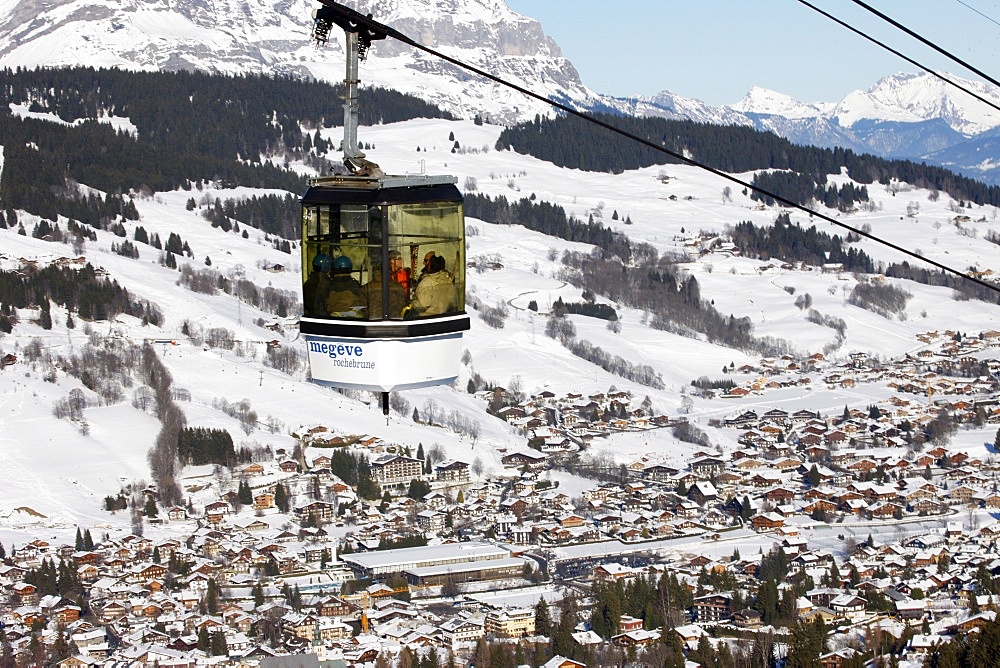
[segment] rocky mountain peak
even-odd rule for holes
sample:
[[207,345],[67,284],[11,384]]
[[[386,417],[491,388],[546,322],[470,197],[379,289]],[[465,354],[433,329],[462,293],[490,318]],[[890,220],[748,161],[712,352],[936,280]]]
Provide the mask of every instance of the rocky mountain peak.
[[[0,46],[0,66],[17,67],[88,65],[140,69],[191,69],[227,73],[260,72],[307,76],[334,82],[343,80],[342,35],[335,29],[327,46],[318,49],[312,42],[312,10],[320,5],[313,0],[0,0]],[[545,95],[572,100],[588,100],[597,97],[582,85],[579,75],[538,22],[511,11],[502,0],[359,0],[346,4],[426,44]],[[551,112],[548,106],[498,88],[493,84],[392,39],[377,42],[362,70],[363,82],[419,95],[464,118],[479,114],[501,122],[511,122]]]

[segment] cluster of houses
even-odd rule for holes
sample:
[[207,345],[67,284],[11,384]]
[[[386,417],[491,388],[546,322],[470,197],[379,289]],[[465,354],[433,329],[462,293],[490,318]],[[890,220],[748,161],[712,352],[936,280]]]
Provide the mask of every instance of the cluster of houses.
[[[577,452],[589,441],[596,437],[609,436],[616,433],[642,431],[672,426],[677,422],[662,414],[654,415],[650,403],[645,401],[639,406],[632,406],[632,394],[627,391],[613,390],[586,395],[571,392],[559,398],[551,391],[545,390],[523,401],[498,408],[494,415],[530,435],[529,446],[544,454],[565,454]],[[476,397],[488,402],[499,393],[509,401],[504,389],[500,388],[489,391],[479,391]]]
[[[643,459],[623,466],[614,482],[597,482],[574,498],[546,473],[552,461],[585,446],[591,438],[678,424],[620,391],[557,398],[550,392],[498,409],[496,414],[530,434],[529,448],[500,454],[505,474],[484,480],[463,460],[428,461],[374,436],[343,436],[319,426],[302,434],[295,455],[279,450],[274,460],[242,464],[233,471],[232,489],[201,506],[166,508],[147,533],[106,539],[90,550],[38,540],[15,547],[0,566],[0,631],[15,661],[29,666],[48,650],[60,665],[278,666],[279,656],[313,654],[325,665],[364,665],[397,658],[402,648],[466,656],[480,639],[525,638],[535,635],[535,611],[493,603],[488,593],[534,586],[552,577],[557,592],[565,579],[625,579],[672,572],[690,587],[694,600],[686,624],[671,630],[694,649],[710,624],[726,624],[744,632],[764,627],[751,595],[763,554],[718,560],[669,546],[709,541],[756,544],[763,539],[782,548],[792,572],[807,574],[820,584],[795,600],[800,619],[820,617],[834,626],[878,628],[897,635],[910,633],[913,651],[926,651],[945,634],[991,622],[995,615],[985,584],[1000,573],[995,547],[1000,525],[976,526],[985,509],[1000,508],[995,463],[917,436],[945,411],[958,423],[1000,422],[995,380],[946,375],[973,352],[1000,343],[1000,334],[965,337],[947,333],[925,335],[937,348],[930,360],[921,352],[894,366],[857,355],[834,370],[819,355],[799,364],[831,383],[851,378],[893,383],[915,373],[928,398],[893,397],[879,405],[827,418],[808,410],[744,410],[713,426],[737,431],[735,449],[694,448],[682,462]],[[332,470],[337,449],[368,454],[371,479],[387,496],[367,501]],[[613,637],[601,639],[584,625],[574,635],[578,642],[640,646],[657,641],[665,631],[623,616]],[[881,538],[837,551],[808,548],[811,529],[863,524]],[[886,542],[891,527],[937,519],[941,529]],[[737,581],[741,595],[705,588],[705,573],[726,573]],[[831,653],[823,665],[840,666],[851,653]],[[49,563],[74,576],[41,577]],[[444,596],[461,605],[428,605]],[[951,392],[965,381],[972,394]],[[641,566],[628,555],[645,554]]]
[[[863,383],[883,382],[898,394],[922,397],[949,396],[970,397],[997,392],[996,376],[1000,371],[1000,360],[985,353],[1000,346],[1000,331],[990,330],[974,335],[965,335],[953,330],[927,332],[916,337],[924,347],[897,360],[882,361],[865,353],[854,353],[839,363],[830,363],[822,353],[815,353],[804,358],[788,355],[775,358],[763,358],[757,365],[748,364],[731,368],[731,373],[745,376],[746,380],[718,395],[725,398],[739,398],[787,387],[820,383],[830,388],[851,388]],[[1000,422],[1000,410],[993,413],[994,420]],[[968,375],[972,371],[984,371],[977,375]]]
[[[934,625],[936,633],[991,620],[993,600],[981,593],[982,572],[1000,574],[996,551],[999,526],[964,527],[954,510],[974,506],[1000,507],[993,467],[962,452],[934,446],[910,459],[889,448],[845,448],[810,453],[802,441],[810,424],[865,432],[879,419],[854,411],[827,422],[806,411],[789,414],[774,409],[758,417],[744,411],[729,426],[767,435],[770,424],[795,437],[754,440],[726,456],[714,451],[700,451],[681,469],[641,461],[627,467],[628,480],[596,484],[574,500],[544,476],[547,455],[532,450],[504,456],[507,478],[476,481],[463,461],[442,461],[430,468],[398,447],[371,459],[372,478],[400,494],[413,478],[430,482],[432,491],[418,500],[401,494],[389,501],[366,502],[331,473],[325,449],[307,448],[316,457],[244,465],[238,476],[254,486],[253,507],[240,508],[234,492],[205,505],[202,512],[176,507],[167,514],[169,527],[192,526],[189,534],[159,539],[130,535],[81,550],[37,540],[16,548],[0,568],[5,636],[13,654],[29,663],[39,650],[31,629],[42,628],[42,646],[55,647],[60,636],[73,641],[74,652],[62,665],[98,665],[115,660],[141,665],[266,665],[272,657],[310,652],[343,665],[364,665],[402,649],[468,652],[480,638],[517,638],[534,636],[534,609],[496,606],[477,600],[476,592],[529,586],[539,565],[529,555],[573,544],[618,545],[618,551],[655,550],[667,540],[696,537],[720,540],[765,534],[787,554],[790,568],[827,582],[796,601],[802,619],[820,616],[832,624],[880,624],[898,633],[915,624],[948,619],[951,626]],[[762,626],[761,614],[746,604],[734,610],[732,592],[705,591],[698,578],[703,572],[730,571],[752,592],[760,556],[715,561],[701,555],[659,556],[643,567],[621,565],[614,557],[573,571],[572,577],[620,579],[670,571],[680,575],[696,593],[688,624],[679,628],[685,642],[696,644],[708,624],[725,623],[750,631]],[[829,551],[809,549],[802,519],[832,522],[841,517],[891,522],[938,512],[948,512],[946,530],[885,544],[860,544],[842,559]],[[85,596],[73,598],[31,580],[45,560],[72,565]],[[614,638],[599,641],[642,647],[661,634],[625,619]],[[421,596],[438,597],[450,584],[468,598],[449,615],[423,604]],[[280,482],[294,499],[288,516],[274,509],[275,485]],[[419,535],[428,547],[378,550],[383,544]],[[580,642],[595,642],[593,632],[579,628]],[[549,571],[559,578],[559,558],[550,559]],[[892,603],[873,610],[871,600]]]
[[[820,619],[841,639],[871,637],[878,632],[904,646],[902,658],[922,662],[920,657],[958,634],[972,633],[996,621],[1000,596],[989,592],[989,584],[1000,572],[996,549],[1000,526],[997,522],[980,529],[965,527],[961,521],[949,521],[942,529],[880,544],[875,541],[852,543],[842,551],[809,548],[809,541],[796,530],[787,530],[776,537],[774,545],[786,555],[790,576],[817,584],[794,599],[795,618],[807,622]],[[593,569],[594,579],[625,582],[671,573],[687,586],[693,597],[689,624],[673,628],[692,651],[704,636],[745,637],[748,632],[772,632],[783,636],[784,629],[770,627],[746,595],[757,587],[761,556],[715,559],[690,553],[673,555],[646,566],[629,566],[614,562],[602,562]],[[863,649],[858,645],[826,653],[818,663],[826,668],[839,668]],[[719,592],[705,585],[706,575],[728,574],[735,587]],[[778,584],[779,594],[794,587],[787,582]],[[720,633],[710,633],[715,625],[727,629]]]

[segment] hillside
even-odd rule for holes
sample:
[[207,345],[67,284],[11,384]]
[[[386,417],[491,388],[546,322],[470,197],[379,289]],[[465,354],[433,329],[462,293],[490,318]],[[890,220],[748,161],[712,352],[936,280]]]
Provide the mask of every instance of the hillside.
[[[20,541],[44,527],[55,536],[70,536],[76,523],[128,532],[128,515],[102,512],[103,499],[130,483],[151,479],[146,459],[161,427],[155,417],[137,408],[135,384],[120,401],[105,402],[64,371],[59,359],[81,354],[88,341],[139,348],[149,340],[169,374],[188,425],[226,428],[239,446],[293,449],[292,433],[321,424],[340,434],[373,434],[394,443],[439,445],[448,456],[479,462],[484,471],[498,471],[501,452],[523,448],[526,437],[486,413],[484,404],[465,392],[471,373],[497,385],[520,385],[525,392],[597,392],[613,386],[650,398],[656,411],[674,415],[685,411],[723,451],[735,447],[734,433],[709,427],[707,422],[752,407],[808,408],[829,415],[884,399],[891,393],[884,382],[828,390],[823,384],[731,399],[691,397],[690,382],[702,376],[720,378],[723,367],[758,363],[758,357],[653,327],[651,314],[615,303],[621,326],[617,334],[603,320],[571,315],[579,340],[588,340],[635,365],[649,365],[663,380],[662,390],[623,379],[579,358],[546,334],[546,312],[557,299],[580,302],[582,293],[562,260],[566,251],[590,254],[590,247],[527,231],[515,224],[469,219],[468,258],[495,268],[469,274],[469,295],[485,306],[508,305],[505,327],[496,331],[475,315],[465,343],[470,359],[455,387],[408,392],[401,397],[423,414],[436,414],[440,423],[457,414],[481,427],[474,442],[449,429],[415,424],[408,409],[385,420],[367,397],[330,392],[307,382],[304,368],[287,374],[263,363],[267,341],[278,339],[283,351],[298,350],[294,314],[284,319],[223,293],[199,294],[178,285],[178,271],[162,264],[163,252],[138,242],[138,259],[110,252],[123,238],[95,228],[96,241],[84,240],[78,247],[31,237],[39,218],[17,210],[18,225],[1,231],[4,271],[22,270],[25,261],[48,263],[78,255],[163,312],[159,326],[129,316],[89,324],[77,315],[70,329],[66,310],[53,304],[48,331],[32,321],[41,315],[31,308],[19,312],[20,323],[0,339],[0,350],[17,354],[19,362],[0,371],[2,457],[14,474],[0,505],[0,542]],[[755,336],[781,341],[798,356],[825,350],[832,361],[862,351],[887,361],[924,347],[915,336],[931,330],[973,332],[998,328],[1000,309],[977,301],[954,301],[951,290],[886,279],[912,294],[903,313],[887,318],[848,303],[847,298],[860,277],[815,268],[789,269],[774,261],[751,260],[728,252],[725,243],[698,255],[697,242],[742,221],[769,226],[779,214],[739,193],[723,198],[724,181],[687,166],[653,166],[612,175],[564,169],[511,151],[493,150],[502,128],[469,122],[422,119],[362,129],[361,139],[376,146],[368,154],[390,170],[455,174],[468,190],[490,196],[529,197],[561,205],[571,216],[598,221],[661,254],[689,254],[681,269],[698,280],[701,299],[723,314],[749,319]],[[215,201],[285,193],[207,184],[201,189],[132,195],[138,220],[119,220],[130,240],[139,226],[165,240],[173,233],[189,246],[192,255],[177,254],[175,263],[291,293],[299,288],[297,244],[291,239],[290,254],[276,249],[273,237],[243,224],[227,233],[200,215]],[[994,207],[959,208],[949,198],[897,183],[891,190],[872,188],[873,209],[844,214],[852,225],[868,225],[881,236],[955,266],[1000,270],[1000,247],[982,238],[1000,232]],[[598,442],[593,449],[623,463],[643,456],[665,461],[680,460],[691,450],[664,430]],[[197,505],[219,494],[209,466],[182,471],[183,493]],[[85,389],[84,422],[53,418],[53,407],[76,389]],[[814,311],[844,322],[844,335],[811,320],[795,301],[807,293]],[[868,240],[856,245],[880,262],[900,259]],[[956,436],[958,446],[980,448],[985,432],[969,430]],[[250,423],[226,413],[245,398],[258,418]],[[320,130],[323,140],[337,142],[339,129]],[[292,160],[289,166],[307,174],[305,163]],[[463,149],[452,153],[451,133]],[[791,221],[812,225],[794,213]]]

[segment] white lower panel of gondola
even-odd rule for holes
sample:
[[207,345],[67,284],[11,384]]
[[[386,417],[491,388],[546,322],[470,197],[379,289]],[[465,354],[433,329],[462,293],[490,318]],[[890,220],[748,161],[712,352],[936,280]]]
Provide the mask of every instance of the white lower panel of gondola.
[[360,339],[305,335],[312,380],[320,384],[344,388],[388,392],[450,383],[457,377],[462,353],[462,333],[433,336],[401,339]]

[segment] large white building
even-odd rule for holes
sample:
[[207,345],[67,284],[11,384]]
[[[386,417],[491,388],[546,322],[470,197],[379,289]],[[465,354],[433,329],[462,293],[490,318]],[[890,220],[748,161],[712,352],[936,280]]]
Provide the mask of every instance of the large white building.
[[511,559],[511,550],[490,543],[478,542],[460,542],[429,546],[357,553],[342,555],[342,561],[348,564],[358,578],[376,577],[418,569],[457,564],[467,566],[472,562],[481,562]]

